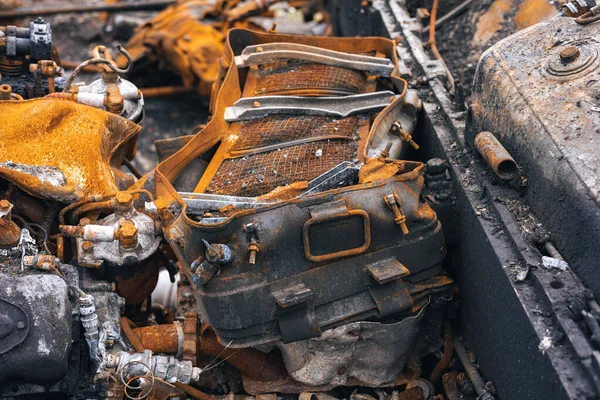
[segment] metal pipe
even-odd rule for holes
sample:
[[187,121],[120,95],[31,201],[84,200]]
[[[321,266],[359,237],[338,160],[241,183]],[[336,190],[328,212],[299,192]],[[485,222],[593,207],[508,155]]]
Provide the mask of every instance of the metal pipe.
[[485,131],[478,134],[475,138],[474,143],[478,151],[495,172],[498,177],[505,180],[510,180],[516,177],[519,173],[519,169],[516,162],[504,147],[492,133]]
[[485,393],[486,393],[484,386],[485,385],[484,381],[479,372],[475,366],[471,361],[469,356],[464,346],[461,341],[457,338],[454,342],[454,347],[455,351],[470,379],[474,386],[479,397]]
[[111,4],[100,4],[94,5],[84,4],[80,4],[39,8],[19,8],[11,10],[4,10],[0,11],[0,19],[12,19],[60,14],[69,13],[100,12],[117,12],[132,11],[155,10],[161,10],[176,3],[176,0],[155,0],[142,3],[134,2],[127,2]]
[[[272,359],[267,355],[257,350],[250,348],[239,349],[226,347],[220,344],[213,330],[206,327],[198,339],[198,354],[209,355],[221,358],[240,370],[242,374],[254,380],[261,381],[281,381],[288,376],[284,365]],[[178,352],[180,340],[179,333],[174,324],[161,325],[137,328],[132,332],[145,349],[149,349],[156,353],[162,353],[173,354]]]

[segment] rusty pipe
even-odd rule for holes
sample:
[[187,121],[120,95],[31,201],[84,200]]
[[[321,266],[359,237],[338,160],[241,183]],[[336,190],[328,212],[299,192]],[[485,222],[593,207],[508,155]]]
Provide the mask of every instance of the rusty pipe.
[[444,322],[444,348],[442,357],[435,367],[430,376],[430,382],[437,383],[442,375],[445,369],[449,366],[453,356],[453,342],[452,329],[449,322]]
[[0,100],[10,100],[11,98],[12,90],[11,86],[7,84],[2,84],[4,85],[0,85]]
[[143,347],[152,351],[155,353],[162,353],[166,354],[173,353],[178,353],[180,347],[179,343],[183,344],[183,331],[177,328],[176,324],[163,324],[133,329],[133,332],[138,338]]
[[494,171],[499,178],[506,180],[510,180],[519,175],[519,169],[516,162],[504,147],[491,132],[484,131],[478,134],[475,138],[474,143],[478,151]]
[[[220,357],[238,369],[246,376],[253,380],[262,381],[280,381],[287,377],[286,369],[282,363],[274,361],[267,355],[257,350],[249,348],[242,349],[226,348],[219,343],[215,333],[211,328],[206,328],[198,339],[198,354]],[[137,328],[132,331],[146,350],[148,349],[154,352],[172,354],[177,353],[179,349],[179,343],[184,339],[179,337],[178,328],[173,324],[162,325]]]

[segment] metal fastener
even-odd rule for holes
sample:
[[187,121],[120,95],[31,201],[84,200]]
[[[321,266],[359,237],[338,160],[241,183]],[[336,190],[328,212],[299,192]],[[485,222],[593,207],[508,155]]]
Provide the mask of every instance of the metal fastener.
[[561,60],[565,62],[569,62],[573,61],[579,57],[580,56],[580,52],[577,46],[567,46],[560,51],[560,56]]

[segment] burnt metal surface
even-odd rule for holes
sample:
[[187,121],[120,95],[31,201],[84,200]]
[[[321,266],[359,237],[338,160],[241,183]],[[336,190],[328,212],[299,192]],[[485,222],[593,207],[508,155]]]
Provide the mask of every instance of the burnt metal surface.
[[[35,275],[12,276],[3,272],[0,276],[0,318],[2,318],[0,340],[0,380],[3,384],[11,380],[20,381],[24,380],[35,383],[51,383],[63,377],[67,370],[68,364],[67,358],[71,344],[71,304],[68,297],[66,284],[60,277],[40,274]],[[30,371],[37,371],[33,375]]]
[[[525,205],[518,206],[523,200],[518,190],[498,184],[472,155],[463,135],[465,117],[444,88],[443,73],[431,73],[433,63],[412,28],[418,25],[401,6],[393,2],[380,1],[376,4],[392,36],[401,35],[405,42],[398,45],[398,51],[405,62],[419,65],[430,74],[429,87],[433,99],[422,104],[425,112],[419,122],[424,129],[423,144],[429,155],[445,158],[451,170],[454,195],[450,198],[440,196],[436,208],[445,227],[445,231],[464,303],[459,315],[462,331],[469,349],[477,354],[480,367],[487,379],[493,380],[500,398],[536,399],[541,397],[556,398],[598,398],[594,350],[586,329],[572,319],[569,310],[573,297],[585,296],[585,287],[571,271],[549,270],[542,268],[535,235],[529,231],[519,207],[525,207],[527,215],[534,217]],[[557,229],[557,237],[581,238],[572,230]],[[451,199],[450,204],[440,200]]]
[[[467,131],[470,141],[479,128],[493,132],[527,173],[528,180],[527,201],[550,231],[557,232],[552,239],[585,283],[598,295],[600,291],[598,242],[600,238],[600,169],[600,144],[599,137],[600,115],[597,110],[599,48],[596,24],[580,25],[568,17],[557,17],[520,33],[494,46],[483,55],[475,80],[472,110],[472,127]],[[582,232],[582,234],[563,234],[563,232]]]

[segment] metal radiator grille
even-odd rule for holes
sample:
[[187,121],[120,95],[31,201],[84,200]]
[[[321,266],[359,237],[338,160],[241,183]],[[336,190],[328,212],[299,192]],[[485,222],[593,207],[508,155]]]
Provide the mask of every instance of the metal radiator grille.
[[265,94],[272,94],[283,91],[313,89],[325,89],[346,92],[354,94],[364,92],[366,83],[366,75],[362,72],[327,65],[315,64],[309,64],[295,61],[273,63],[260,70],[255,92],[256,95]]
[[224,160],[207,189],[205,193],[253,197],[265,194],[277,187],[300,181],[309,181],[334,167],[342,162],[355,159],[357,151],[357,142],[339,139],[335,140],[322,141],[293,146],[275,151],[256,154],[240,158]]
[[248,149],[283,143],[298,139],[327,135],[340,135],[354,138],[357,133],[358,123],[358,117],[354,116],[343,118],[342,119],[329,117],[303,116],[287,117],[289,116],[269,116],[262,119],[249,121],[245,123],[238,133],[239,138],[233,149],[238,150]]

